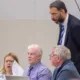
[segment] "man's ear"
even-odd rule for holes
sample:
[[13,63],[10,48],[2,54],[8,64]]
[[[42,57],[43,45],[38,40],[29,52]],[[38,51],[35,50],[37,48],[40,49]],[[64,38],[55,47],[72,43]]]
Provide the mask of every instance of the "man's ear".
[[41,58],[40,54],[39,56],[38,54],[38,60],[42,59]]
[[57,56],[57,62],[60,62],[61,59],[60,56]]

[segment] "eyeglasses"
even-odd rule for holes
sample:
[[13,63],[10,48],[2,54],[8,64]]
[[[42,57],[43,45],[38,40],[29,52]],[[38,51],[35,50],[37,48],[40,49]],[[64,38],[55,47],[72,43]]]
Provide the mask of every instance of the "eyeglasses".
[[49,57],[51,57],[58,56],[56,54],[52,54],[54,55],[50,54]]

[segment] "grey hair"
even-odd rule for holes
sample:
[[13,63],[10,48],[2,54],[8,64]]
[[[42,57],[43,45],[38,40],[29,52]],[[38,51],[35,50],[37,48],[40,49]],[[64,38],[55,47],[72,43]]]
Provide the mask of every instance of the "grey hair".
[[71,54],[70,50],[66,47],[61,45],[58,45],[54,47],[55,49],[54,55],[60,56],[63,61],[65,61],[71,59]]
[[43,56],[42,55],[43,52],[41,48],[38,44],[32,44],[28,46],[28,49],[35,48],[37,51],[37,55]]

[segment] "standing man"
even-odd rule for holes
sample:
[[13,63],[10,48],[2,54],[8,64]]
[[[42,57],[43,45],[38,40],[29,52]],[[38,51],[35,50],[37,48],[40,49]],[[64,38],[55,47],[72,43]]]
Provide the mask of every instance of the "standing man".
[[74,65],[74,64],[71,60],[71,54],[69,49],[64,46],[60,45],[59,45],[55,47],[54,47],[51,54],[50,55],[51,64],[56,67],[53,73],[53,79],[51,80],[68,80],[78,78],[80,78],[80,76],[75,66]]
[[58,0],[59,1],[52,2],[50,5],[50,12],[52,20],[56,23],[59,24],[60,30],[59,38],[58,43],[58,45],[63,45],[69,48],[70,49],[72,58],[71,59],[74,63],[79,73],[80,73],[80,20],[75,17],[67,12],[66,6],[65,5],[62,1]]
[[30,79],[31,80],[51,80],[52,78],[52,74],[50,70],[45,66],[41,63],[42,51],[42,49],[36,44],[31,44],[33,45],[29,45],[28,48],[28,61],[30,65],[28,69],[26,71],[25,69],[24,76],[28,76]]

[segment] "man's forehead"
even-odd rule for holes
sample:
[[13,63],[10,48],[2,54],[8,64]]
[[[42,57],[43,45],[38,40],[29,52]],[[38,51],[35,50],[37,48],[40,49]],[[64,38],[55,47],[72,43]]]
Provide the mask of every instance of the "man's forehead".
[[51,10],[49,11],[57,12],[55,11],[59,11],[57,8],[53,7],[49,9]]
[[35,48],[32,48],[28,49],[28,52],[32,52],[32,53],[36,52],[37,49]]
[[54,53],[56,49],[57,48],[53,48],[52,51],[52,53]]

